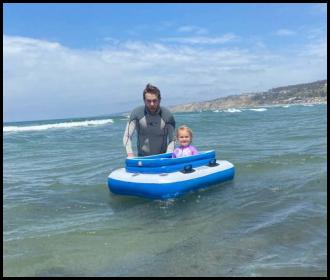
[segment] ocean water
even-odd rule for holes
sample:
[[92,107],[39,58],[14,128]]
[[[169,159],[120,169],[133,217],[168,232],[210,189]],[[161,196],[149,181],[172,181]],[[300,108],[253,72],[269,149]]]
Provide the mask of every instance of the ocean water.
[[163,201],[114,195],[109,192],[106,179],[110,172],[124,165],[125,156],[122,140],[127,116],[116,116],[4,124],[3,131],[3,266],[3,276],[327,276],[327,106],[320,104],[309,106],[298,105],[243,109],[233,109],[223,111],[175,114],[177,125],[188,124],[194,132],[193,144],[200,150],[216,150],[217,158],[230,161],[235,165],[236,171],[234,180],[191,193],[179,198]]

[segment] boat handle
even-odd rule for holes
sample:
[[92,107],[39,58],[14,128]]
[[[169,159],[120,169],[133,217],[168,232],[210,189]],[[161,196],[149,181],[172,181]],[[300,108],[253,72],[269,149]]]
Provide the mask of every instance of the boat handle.
[[181,172],[185,174],[194,172],[196,170],[193,169],[191,164],[184,166],[183,170]]
[[214,159],[210,160],[208,164],[209,167],[214,167],[219,165],[216,161],[215,157]]

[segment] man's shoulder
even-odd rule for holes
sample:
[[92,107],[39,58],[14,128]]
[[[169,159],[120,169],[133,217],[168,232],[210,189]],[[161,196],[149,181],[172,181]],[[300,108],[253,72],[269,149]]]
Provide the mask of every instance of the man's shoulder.
[[144,112],[145,107],[146,106],[143,105],[135,107],[132,111],[133,112],[143,111]]
[[165,107],[161,106],[161,112],[162,116],[170,118],[171,117],[173,117],[173,115],[170,110]]
[[131,120],[134,119],[138,118],[139,119],[143,117],[144,116],[145,106],[139,106],[135,108],[131,111],[130,118]]
[[165,107],[161,107],[161,115],[162,119],[166,122],[165,123],[172,125],[173,128],[175,128],[175,119],[172,113]]

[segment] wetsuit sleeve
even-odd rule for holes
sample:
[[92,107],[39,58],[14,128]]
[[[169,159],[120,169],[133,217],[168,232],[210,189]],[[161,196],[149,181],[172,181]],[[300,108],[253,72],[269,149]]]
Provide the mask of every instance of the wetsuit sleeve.
[[132,144],[132,137],[135,131],[136,124],[136,120],[131,120],[127,123],[126,128],[124,134],[123,140],[123,144],[126,149],[127,154],[129,153],[133,153]]
[[173,125],[171,124],[168,125],[168,131],[167,129],[168,135],[168,140],[169,144],[168,144],[166,153],[169,153],[174,151],[175,145],[175,129]]

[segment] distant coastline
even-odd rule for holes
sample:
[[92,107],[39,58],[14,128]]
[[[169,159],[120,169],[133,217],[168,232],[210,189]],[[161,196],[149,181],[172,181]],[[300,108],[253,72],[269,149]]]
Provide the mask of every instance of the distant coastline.
[[246,94],[232,95],[207,101],[197,102],[182,104],[169,107],[172,112],[184,112],[207,111],[220,110],[232,108],[249,108],[254,107],[295,104],[327,104],[327,80],[322,80],[310,83],[285,86],[271,89],[265,92],[248,93]]
[[[207,101],[195,102],[169,106],[165,106],[168,108],[174,113],[185,112],[194,112],[207,111],[224,110],[234,108],[256,108],[260,107],[300,104],[327,104],[327,79],[315,82],[275,88],[265,92],[249,93],[236,95],[232,95]],[[90,120],[111,118],[120,116],[127,117],[130,115],[130,111],[122,111],[120,112],[98,115],[61,117],[48,119],[22,120],[8,121],[3,121],[3,126],[17,125],[23,123],[52,123],[72,121],[83,121]]]

